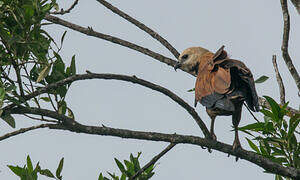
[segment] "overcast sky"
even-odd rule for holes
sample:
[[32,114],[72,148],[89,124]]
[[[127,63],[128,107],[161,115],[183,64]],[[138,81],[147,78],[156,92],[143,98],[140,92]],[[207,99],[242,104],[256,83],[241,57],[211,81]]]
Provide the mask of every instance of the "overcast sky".
[[[223,44],[232,58],[241,60],[250,68],[256,79],[262,75],[266,75],[271,78],[263,84],[257,85],[258,94],[271,96],[278,100],[279,95],[271,59],[274,53],[278,56],[278,64],[284,80],[287,93],[287,99],[292,107],[299,108],[299,99],[294,81],[288,73],[287,69],[281,57],[282,25],[282,14],[279,0],[258,0],[244,1],[232,0],[194,1],[190,0],[180,1],[169,0],[159,1],[148,1],[133,0],[129,1],[111,1],[114,5],[152,28],[165,38],[180,52],[190,46],[202,46],[214,52]],[[62,173],[65,180],[97,179],[99,173],[109,171],[119,173],[113,158],[128,159],[130,153],[135,153],[142,151],[141,161],[143,165],[168,145],[167,143],[124,139],[113,137],[79,134],[68,132],[43,129],[29,132],[0,142],[0,179],[11,180],[18,179],[5,165],[25,165],[26,155],[30,155],[35,164],[39,161],[42,168],[48,168],[55,172],[58,163],[61,158],[65,158],[64,168]],[[103,124],[110,127],[146,131],[203,136],[197,125],[187,112],[167,97],[159,93],[135,84],[117,81],[91,80],[73,83],[67,95],[67,102],[75,114],[76,120],[85,125],[99,125]],[[176,72],[170,67],[142,54],[121,46],[99,39],[81,34],[57,25],[48,26],[49,33],[59,40],[64,30],[68,30],[61,55],[68,64],[75,53],[78,73],[83,73],[87,70],[97,73],[113,73],[133,75],[158,84],[170,89],[192,105],[194,101],[194,94],[186,92],[194,86],[195,78],[180,70]],[[262,179],[274,179],[273,175],[263,173],[263,169],[244,160],[235,161],[234,157],[228,158],[226,154],[214,151],[210,154],[198,146],[179,144],[161,159],[155,169],[156,175],[151,179],[241,179],[245,180]],[[85,27],[90,26],[96,31],[116,36],[143,46],[172,58],[172,54],[148,35],[110,11],[94,0],[81,0],[72,13],[61,17]],[[290,54],[298,71],[300,71],[300,18],[293,6],[289,6],[291,18]],[[234,137],[232,130],[231,117],[217,117],[215,127],[215,132],[218,140],[232,145]],[[17,129],[34,125],[31,120],[17,115]],[[240,126],[255,122],[244,108]],[[209,126],[210,120],[206,114],[203,106],[198,105],[196,109],[205,122]],[[0,120],[0,131],[1,135],[14,130]],[[245,139],[245,134],[240,133],[240,137],[243,148],[250,149]],[[61,7],[67,8],[72,3],[58,0]],[[40,177],[41,180],[48,178]]]

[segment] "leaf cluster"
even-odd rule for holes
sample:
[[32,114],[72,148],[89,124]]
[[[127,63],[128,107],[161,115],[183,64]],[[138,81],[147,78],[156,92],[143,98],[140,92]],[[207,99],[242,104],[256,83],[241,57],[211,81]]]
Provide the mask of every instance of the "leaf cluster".
[[[131,153],[130,155],[130,159],[128,160],[124,160],[124,164],[117,159],[115,157],[115,161],[121,173],[122,173],[121,176],[118,176],[114,173],[106,172],[108,173],[110,177],[105,177],[101,172],[98,178],[98,180],[124,180],[129,179],[134,176],[137,172],[141,170],[140,164],[139,162],[139,158],[141,154],[141,152],[140,151],[136,157],[134,157]],[[136,179],[137,180],[147,180],[151,178],[154,174],[153,169],[154,169],[154,165],[151,165],[151,166],[143,171]]]
[[[24,96],[33,92],[40,88],[56,82],[76,74],[75,55],[72,57],[70,67],[66,65],[59,53],[62,47],[66,32],[63,33],[59,46],[49,34],[43,29],[47,24],[42,22],[45,16],[54,8],[59,8],[55,0],[0,0],[0,86],[0,108],[5,104],[15,104],[19,105],[23,103],[27,106],[33,105],[40,108],[42,103],[51,105],[53,109],[61,114],[66,114],[73,119],[74,117],[72,110],[68,108],[65,99],[70,84],[61,86],[46,93],[45,95],[33,98],[32,101],[25,101]],[[0,115],[2,119],[8,123],[11,127],[15,127],[15,123],[14,119],[10,114],[4,113],[0,110]]]
[[[297,139],[297,135],[299,135],[299,130],[300,114],[296,114],[286,119],[288,113],[290,113],[286,108],[288,103],[282,105],[278,104],[275,100],[267,96],[263,96],[271,106],[271,110],[264,108],[260,111],[264,116],[264,122],[258,122],[244,126],[238,129],[252,136],[254,141],[255,141],[259,144],[257,145],[251,140],[247,138],[249,145],[256,153],[268,158],[275,162],[288,167],[300,168],[300,143]],[[275,179],[282,179],[281,176],[276,175]],[[258,133],[258,136],[253,135],[254,133]]]
[[55,177],[54,174],[48,169],[42,169],[39,164],[39,161],[33,169],[33,164],[28,154],[27,159],[27,163],[23,167],[8,165],[9,169],[22,180],[37,180],[38,178],[38,174],[51,178],[58,180],[62,180],[62,176],[61,173],[63,168],[64,158],[61,159],[59,164],[56,170]]

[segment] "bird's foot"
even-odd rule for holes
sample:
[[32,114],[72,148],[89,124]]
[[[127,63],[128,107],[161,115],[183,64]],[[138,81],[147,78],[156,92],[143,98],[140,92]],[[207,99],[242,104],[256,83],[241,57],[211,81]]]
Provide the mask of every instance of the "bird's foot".
[[[237,151],[238,149],[242,149],[241,145],[239,140],[235,140],[233,144],[233,151]],[[236,163],[239,159],[240,158],[236,156],[236,157],[235,161],[236,159]]]
[[242,148],[239,140],[235,140],[233,144],[233,151],[235,151]]
[[212,132],[210,133],[211,135],[212,139],[216,141],[217,139],[216,135]]

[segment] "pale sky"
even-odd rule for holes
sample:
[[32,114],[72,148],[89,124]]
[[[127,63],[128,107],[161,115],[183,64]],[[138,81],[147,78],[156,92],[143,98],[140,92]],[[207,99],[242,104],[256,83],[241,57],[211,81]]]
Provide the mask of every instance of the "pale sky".
[[[164,37],[180,52],[190,46],[201,46],[215,52],[222,44],[232,58],[241,60],[250,68],[256,79],[262,75],[266,75],[271,78],[263,84],[257,84],[258,95],[269,95],[279,101],[279,94],[271,59],[274,53],[278,56],[278,64],[285,83],[287,94],[286,98],[294,108],[299,108],[299,99],[294,81],[289,74],[281,56],[282,26],[282,14],[279,0],[260,0],[242,1],[232,0],[194,1],[190,0],[180,1],[169,0],[159,1],[147,1],[133,0],[129,1],[111,1],[115,6],[144,23]],[[168,145],[168,143],[137,140],[131,140],[114,137],[80,134],[64,131],[41,129],[13,137],[0,142],[1,155],[0,168],[0,179],[11,180],[18,179],[6,166],[7,164],[24,166],[28,153],[35,164],[39,161],[42,168],[50,168],[54,173],[60,159],[64,156],[65,162],[62,173],[65,180],[97,179],[100,172],[110,171],[120,174],[114,161],[114,156],[120,160],[128,159],[130,153],[135,153],[142,151],[141,161],[143,165]],[[93,80],[87,80],[74,83],[67,95],[67,102],[75,114],[76,120],[85,125],[99,125],[103,124],[109,127],[145,131],[202,136],[202,132],[194,121],[186,111],[167,97],[159,93],[138,85],[119,81]],[[116,73],[136,76],[163,86],[173,91],[191,105],[194,101],[194,94],[186,91],[194,86],[195,78],[184,72],[178,71],[145,55],[112,43],[76,32],[57,25],[51,25],[47,29],[58,41],[65,30],[68,30],[61,55],[68,64],[75,53],[78,73],[83,73],[87,70],[97,73]],[[178,179],[241,179],[245,180],[262,179],[274,179],[273,175],[263,173],[263,169],[244,160],[235,161],[234,157],[227,158],[227,154],[214,151],[210,154],[199,146],[179,144],[158,161],[153,180]],[[171,53],[150,36],[113,13],[94,0],[81,1],[73,11],[61,18],[86,27],[90,26],[96,31],[116,36],[143,46],[174,59]],[[293,6],[289,6],[291,18],[290,54],[298,71],[300,71],[300,53],[299,49],[300,35],[300,18]],[[232,145],[235,136],[232,130],[231,117],[216,117],[215,132],[218,140]],[[4,122],[0,120],[0,136],[20,128],[32,126],[32,121],[22,116],[16,116],[17,129],[12,129]],[[256,122],[244,108],[240,126]],[[196,110],[209,128],[210,120],[206,114],[203,106],[199,104]],[[245,134],[240,133],[240,138],[243,148],[250,149],[245,139]],[[63,8],[67,8],[72,2],[57,1]],[[254,114],[260,118],[259,112]],[[40,180],[48,179],[40,176]]]

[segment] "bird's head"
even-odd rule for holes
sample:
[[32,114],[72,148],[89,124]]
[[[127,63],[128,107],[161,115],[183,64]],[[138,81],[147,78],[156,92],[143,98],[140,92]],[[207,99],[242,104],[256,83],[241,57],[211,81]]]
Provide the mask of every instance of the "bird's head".
[[197,71],[198,66],[199,62],[199,57],[201,57],[204,53],[209,52],[208,50],[201,47],[190,47],[192,48],[185,49],[180,55],[178,59],[178,61],[174,67],[175,70],[181,67],[184,69],[185,69],[190,72]]

